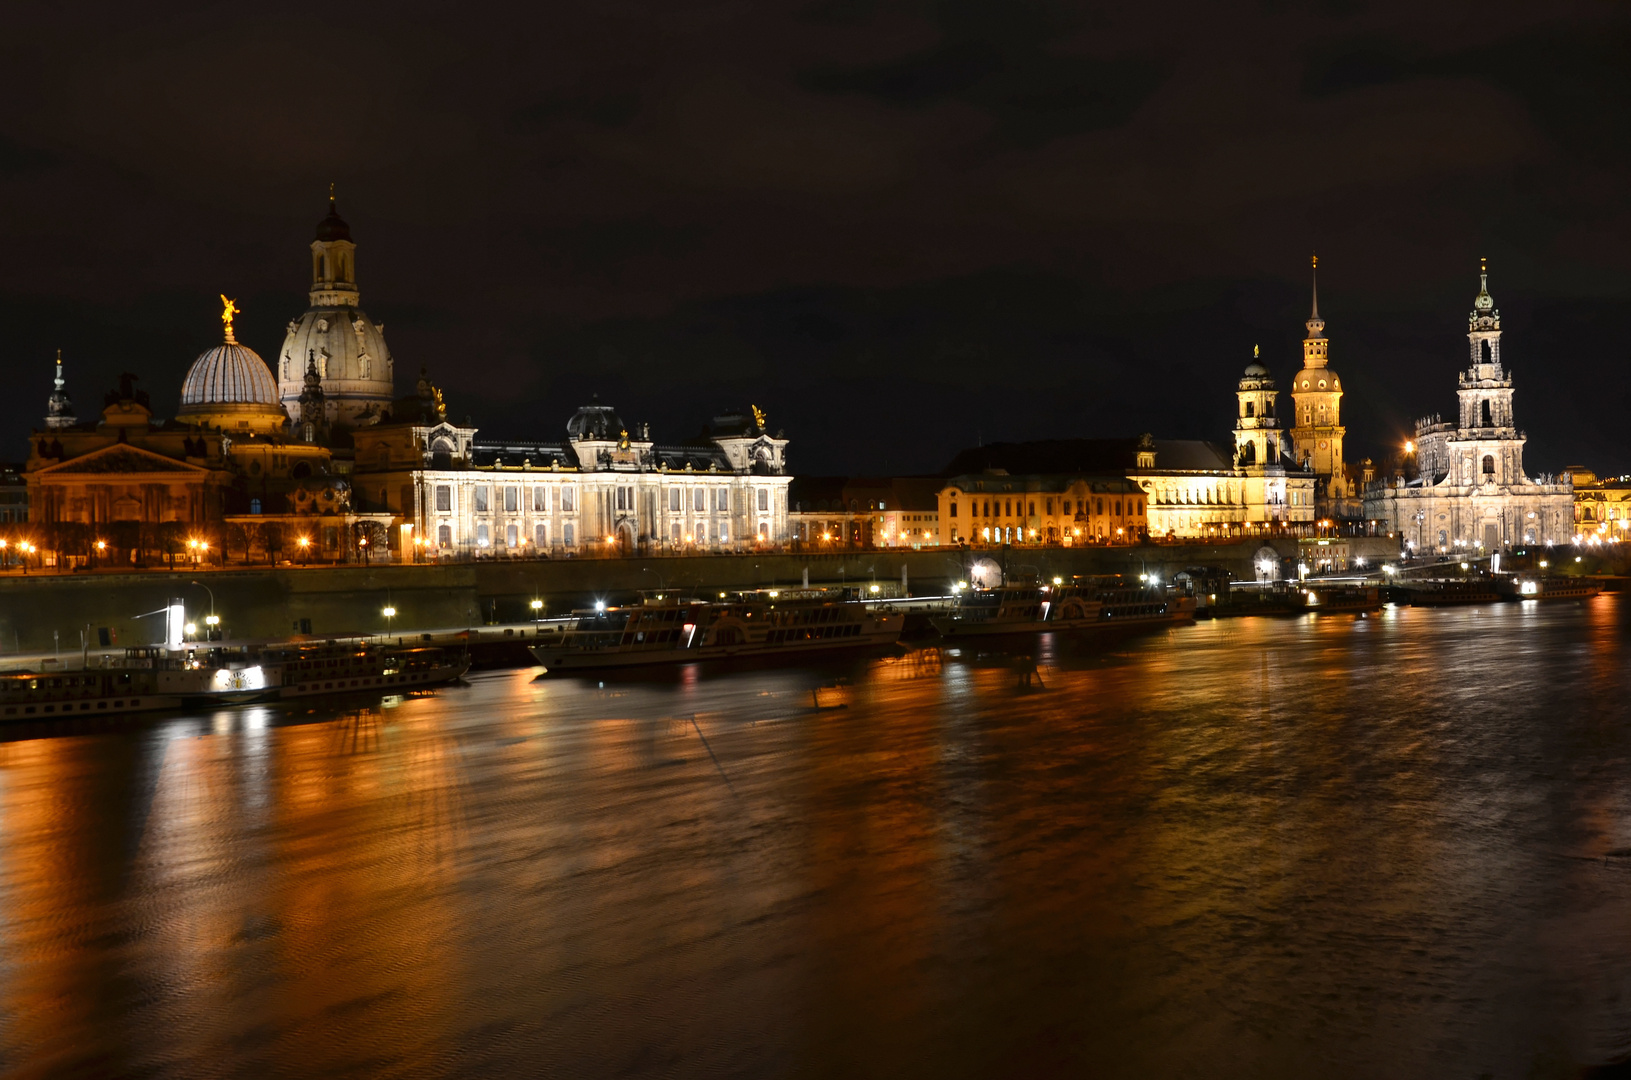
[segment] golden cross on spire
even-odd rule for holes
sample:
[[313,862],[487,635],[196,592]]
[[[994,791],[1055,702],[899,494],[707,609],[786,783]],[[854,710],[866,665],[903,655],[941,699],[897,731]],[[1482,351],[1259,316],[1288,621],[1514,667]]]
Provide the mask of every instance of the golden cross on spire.
[[226,342],[234,342],[233,323],[235,315],[241,312],[235,301],[221,294],[223,306],[221,317],[224,326]]

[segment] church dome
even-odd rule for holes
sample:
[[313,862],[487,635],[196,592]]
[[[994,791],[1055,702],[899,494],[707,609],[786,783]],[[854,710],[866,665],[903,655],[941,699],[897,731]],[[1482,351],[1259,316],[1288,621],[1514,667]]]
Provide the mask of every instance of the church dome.
[[1244,370],[1244,376],[1250,378],[1261,378],[1270,374],[1269,370],[1265,366],[1255,361]]
[[338,240],[351,241],[348,224],[338,215],[336,205],[331,194],[329,214],[317,225],[315,239],[320,242],[329,242]]
[[591,439],[616,439],[625,427],[612,407],[599,404],[597,395],[590,403],[580,408],[568,422],[567,429],[570,438],[574,440]]
[[218,405],[267,405],[275,408],[279,405],[277,386],[265,362],[251,349],[234,341],[216,346],[200,354],[189,369],[182,386],[180,413],[207,411]]

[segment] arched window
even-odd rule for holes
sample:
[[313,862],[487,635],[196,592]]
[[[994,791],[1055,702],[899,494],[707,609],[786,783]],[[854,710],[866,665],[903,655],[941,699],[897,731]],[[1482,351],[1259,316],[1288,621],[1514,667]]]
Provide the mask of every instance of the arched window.
[[1491,342],[1487,340],[1480,341],[1480,362],[1486,364],[1493,363]]
[[1490,427],[1494,426],[1492,415],[1491,404],[1488,400],[1482,401],[1481,412],[1481,426]]
[[1492,477],[1495,473],[1495,460],[1492,455],[1485,455],[1482,460],[1482,471],[1484,475]]
[[1254,417],[1255,413],[1255,405],[1249,401],[1245,403],[1245,417],[1250,418]]

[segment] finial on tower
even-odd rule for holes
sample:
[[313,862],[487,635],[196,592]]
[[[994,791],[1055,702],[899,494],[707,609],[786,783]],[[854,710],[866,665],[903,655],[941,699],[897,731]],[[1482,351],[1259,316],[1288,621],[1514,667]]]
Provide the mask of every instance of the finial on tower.
[[331,210],[334,209],[336,201],[336,183],[331,181],[330,186],[329,197],[331,205]]
[[1312,268],[1312,301],[1311,320],[1318,321],[1320,318],[1318,310],[1317,283],[1317,276],[1318,258],[1317,253],[1311,256]]
[[1254,344],[1253,354],[1255,359],[1259,358],[1260,354],[1260,349],[1258,345]]
[[234,301],[221,294],[223,306],[221,317],[224,326],[225,338],[226,343],[235,343],[233,324],[234,316],[241,311]]

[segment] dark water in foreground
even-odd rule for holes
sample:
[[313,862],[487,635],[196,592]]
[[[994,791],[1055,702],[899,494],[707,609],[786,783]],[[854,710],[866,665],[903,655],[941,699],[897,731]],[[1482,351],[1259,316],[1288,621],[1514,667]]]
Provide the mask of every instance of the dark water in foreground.
[[1238,620],[1038,657],[1045,690],[1022,691],[1004,659],[924,655],[854,666],[809,709],[818,673],[766,671],[613,686],[491,674],[435,695],[349,711],[260,708],[0,744],[0,1065],[16,1076],[151,1076],[1488,1077],[1566,1076],[1631,1054],[1631,719],[1626,599],[1606,596],[1584,606],[1392,611],[1373,619]]

